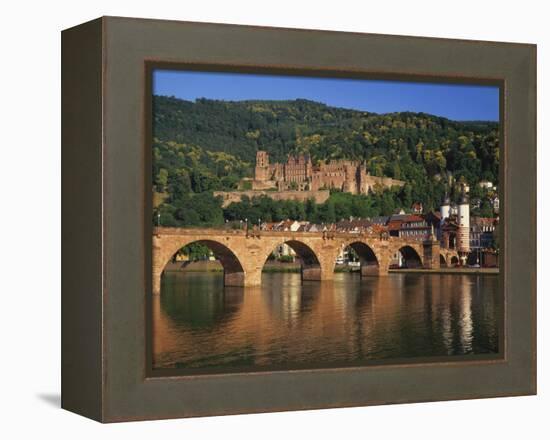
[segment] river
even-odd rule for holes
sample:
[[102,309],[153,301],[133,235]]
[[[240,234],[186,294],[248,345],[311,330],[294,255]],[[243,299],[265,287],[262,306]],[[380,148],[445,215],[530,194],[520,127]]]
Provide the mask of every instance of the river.
[[359,274],[337,273],[332,282],[301,281],[299,273],[264,273],[261,288],[223,287],[222,273],[208,272],[167,272],[163,278],[161,295],[153,297],[153,369],[179,368],[188,372],[271,370],[356,365],[375,360],[401,359],[492,353],[498,352],[498,322],[499,310],[498,279],[496,275],[392,274],[388,276],[360,278]]

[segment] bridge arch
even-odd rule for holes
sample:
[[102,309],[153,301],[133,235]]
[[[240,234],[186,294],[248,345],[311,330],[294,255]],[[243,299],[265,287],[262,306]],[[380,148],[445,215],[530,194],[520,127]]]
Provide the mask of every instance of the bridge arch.
[[[386,275],[394,262],[394,256],[402,254],[405,260],[405,267],[424,267],[424,258],[428,264],[428,269],[439,266],[439,246],[430,247],[428,243],[392,237],[387,238],[367,235],[319,232],[308,233],[296,231],[233,230],[227,229],[167,228],[159,227],[153,229],[153,264],[152,289],[155,294],[160,293],[160,280],[166,265],[178,250],[190,243],[206,243],[223,265],[226,285],[241,286],[261,286],[262,270],[269,255],[281,244],[287,244],[300,258],[303,280],[333,280],[337,257],[342,248],[350,246],[359,257],[363,275]],[[448,265],[452,254],[448,251],[443,252]]]
[[404,245],[397,250],[402,255],[402,259],[401,268],[419,268],[423,267],[423,260],[421,254],[415,248],[410,245]]
[[347,248],[351,248],[359,258],[361,276],[378,275],[380,274],[380,263],[379,258],[376,254],[372,247],[367,243],[363,241],[358,240],[356,241],[351,241],[344,245],[344,249]]
[[440,261],[440,267],[447,267],[447,261],[444,255],[440,253],[439,257]]
[[243,286],[245,279],[245,272],[243,267],[242,260],[236,253],[220,240],[213,239],[209,237],[193,239],[165,236],[162,245],[153,249],[153,293],[160,294],[161,280],[166,266],[176,255],[180,250],[191,244],[200,244],[206,246],[220,262],[223,268],[224,274],[224,285],[229,286]]
[[323,279],[323,273],[326,268],[320,254],[304,241],[295,239],[289,239],[291,240],[280,241],[268,251],[270,252],[265,256],[262,268],[262,270],[269,258],[275,251],[282,248],[286,245],[294,252],[300,261],[301,267],[301,274],[302,280],[319,280]]

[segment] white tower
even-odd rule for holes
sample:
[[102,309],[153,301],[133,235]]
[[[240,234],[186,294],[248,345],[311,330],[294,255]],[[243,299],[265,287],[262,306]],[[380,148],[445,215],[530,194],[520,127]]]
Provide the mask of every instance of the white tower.
[[468,255],[470,251],[470,215],[469,208],[470,210],[469,201],[467,195],[463,193],[458,206],[458,212],[457,221],[458,225],[457,238],[457,249],[461,257],[462,264],[465,264]]
[[446,194],[442,204],[440,208],[441,220],[442,222],[450,216],[450,198]]

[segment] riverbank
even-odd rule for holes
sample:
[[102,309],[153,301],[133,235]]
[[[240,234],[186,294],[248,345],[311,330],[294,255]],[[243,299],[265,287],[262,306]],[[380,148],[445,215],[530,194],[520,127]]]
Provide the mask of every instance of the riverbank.
[[[205,261],[199,261],[189,262],[185,261],[177,262],[169,262],[164,271],[173,272],[223,272],[223,268],[220,262],[216,260],[207,260]],[[263,272],[274,273],[299,273],[301,269],[300,263],[286,263],[269,261],[264,265]]]
[[491,274],[496,275],[500,272],[498,268],[471,268],[458,267],[454,268],[427,269],[390,269],[389,272],[392,273],[408,273],[431,274]]
[[223,272],[223,267],[219,261],[215,260],[212,261],[206,260],[204,261],[197,261],[191,262],[185,261],[171,262],[165,267],[165,271],[170,272]]
[[[201,261],[189,262],[185,261],[177,262],[169,262],[164,271],[171,272],[223,272],[223,267],[219,261],[213,260],[215,261]],[[300,263],[286,263],[269,261],[264,265],[263,272],[268,273],[301,273],[301,268]],[[337,268],[337,272],[351,271],[346,267],[340,270]]]
[[[458,267],[456,268],[424,269],[390,269],[389,273],[408,273],[431,274],[491,274],[495,275],[499,273],[499,268],[466,268]],[[178,262],[170,262],[167,266],[165,270],[169,272],[223,272],[223,267],[219,261],[212,261]],[[263,272],[268,273],[300,273],[301,269],[300,263],[285,263],[268,261],[263,268]],[[335,269],[335,273],[345,273],[358,272],[360,268],[344,265],[337,265]]]

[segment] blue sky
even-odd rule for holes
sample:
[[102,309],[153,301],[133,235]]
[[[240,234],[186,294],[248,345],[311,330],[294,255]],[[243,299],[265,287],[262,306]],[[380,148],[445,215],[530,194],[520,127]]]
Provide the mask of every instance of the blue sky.
[[497,86],[479,86],[452,84],[424,83],[354,79],[303,77],[296,76],[163,70],[156,69],[153,73],[153,94],[171,96],[191,101],[201,98],[235,101],[253,99],[282,100],[302,98],[322,102],[331,106],[355,109],[378,113],[405,111],[422,112],[446,117],[453,120],[486,120],[499,121],[499,91]]

